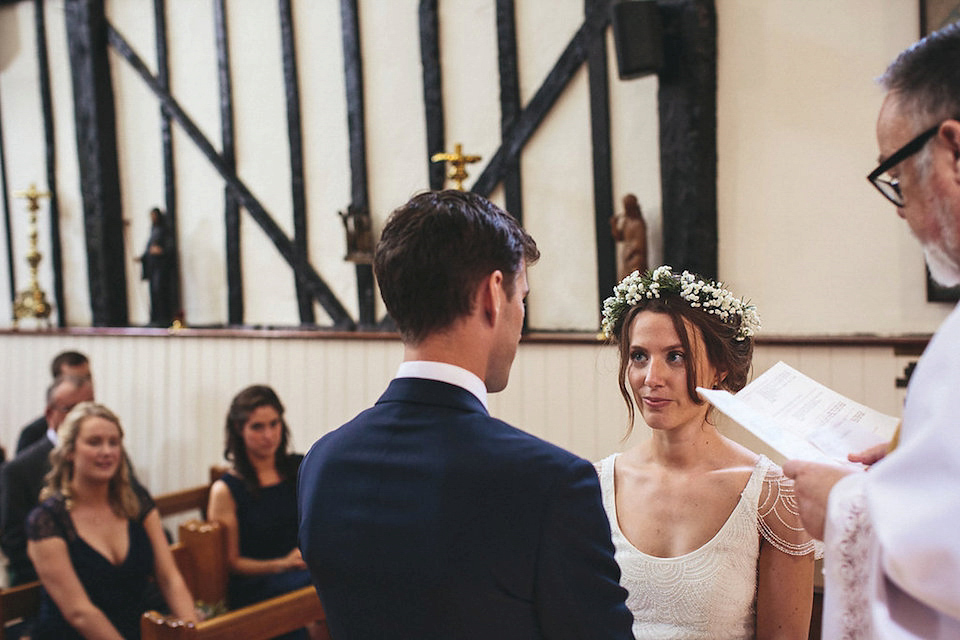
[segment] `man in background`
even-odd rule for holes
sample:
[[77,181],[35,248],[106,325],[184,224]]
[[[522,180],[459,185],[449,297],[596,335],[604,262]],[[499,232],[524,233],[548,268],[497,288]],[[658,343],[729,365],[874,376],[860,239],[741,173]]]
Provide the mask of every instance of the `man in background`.
[[[54,381],[61,376],[68,376],[87,379],[92,384],[92,376],[89,361],[86,355],[76,351],[65,351],[56,355],[51,364],[51,377]],[[17,455],[32,444],[44,437],[48,429],[47,418],[43,415],[21,429],[16,448]]]
[[93,387],[89,378],[60,375],[47,390],[47,402],[44,414],[48,428],[44,436],[4,465],[0,475],[0,546],[7,557],[10,585],[13,586],[38,579],[36,573],[26,551],[26,519],[30,512],[38,503],[38,498],[44,483],[44,477],[50,469],[49,455],[57,442],[57,431],[72,408],[81,402],[93,400]]
[[[956,400],[960,386],[960,306],[953,311],[933,337],[911,376],[897,447],[864,473],[808,462],[788,461],[783,471],[795,480],[801,515],[808,531],[825,542],[824,638],[960,638],[960,471],[960,427]],[[881,163],[868,178],[895,207],[923,247],[932,278],[946,286],[960,285],[960,22],[931,34],[899,55],[880,80],[887,92],[876,124]],[[855,459],[870,462],[874,456],[860,456]]]
[[626,608],[596,474],[590,463],[488,415],[487,394],[505,388],[523,327],[527,286],[526,268],[540,257],[535,242],[513,218],[479,195],[455,190],[418,194],[389,217],[375,252],[374,267],[385,305],[400,330],[405,356],[396,376],[374,407],[317,441],[303,461],[299,475],[300,547],[327,614],[331,636],[340,640],[375,638],[430,639],[631,638],[632,616]]

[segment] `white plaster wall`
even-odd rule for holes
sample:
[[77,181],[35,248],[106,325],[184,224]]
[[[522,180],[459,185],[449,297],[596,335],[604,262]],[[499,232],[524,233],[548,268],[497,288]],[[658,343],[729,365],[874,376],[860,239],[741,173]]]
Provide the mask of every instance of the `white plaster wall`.
[[[718,0],[718,138],[719,274],[732,288],[758,304],[768,334],[897,334],[934,331],[949,305],[925,303],[922,255],[902,222],[864,179],[876,156],[873,128],[881,93],[873,81],[895,54],[915,39],[919,30],[916,0],[822,0]],[[539,241],[544,257],[531,272],[530,327],[594,331],[598,322],[586,71],[581,69],[528,145],[523,160],[525,224]],[[344,238],[338,215],[351,200],[338,2],[331,0],[293,2],[301,84],[310,259],[352,315],[358,310],[353,265],[343,262]],[[414,1],[359,0],[370,200],[376,232],[391,209],[428,183],[416,5]],[[279,224],[289,231],[291,224],[288,154],[276,8],[267,2],[227,2],[234,89],[239,174]],[[500,139],[493,0],[451,0],[439,3],[447,143],[490,158]],[[222,181],[175,124],[174,140],[184,302],[188,324],[207,325],[227,321]],[[148,236],[148,210],[163,198],[157,108],[138,79],[113,54],[124,218],[130,221],[126,234],[128,292],[132,323],[146,322],[148,295],[134,259]],[[0,8],[0,93],[10,188],[19,190],[34,180],[43,188],[42,126],[36,78],[32,4],[23,2]],[[661,229],[655,78],[619,82],[609,32],[614,201],[629,191],[638,195],[655,238]],[[63,27],[63,0],[46,1],[55,108],[68,325],[90,324],[69,76]],[[167,6],[172,93],[216,148],[220,146],[213,12],[209,3],[174,0]],[[249,324],[296,325],[298,321],[291,272],[245,212],[242,232],[246,319]],[[581,0],[520,4],[516,8],[521,94],[529,100],[583,19]],[[108,1],[107,14],[151,68],[155,68],[151,1],[143,0]],[[16,286],[25,286],[26,223],[21,201],[13,201]],[[0,277],[0,327],[10,323],[8,280]],[[42,246],[41,285],[52,295],[48,246]],[[41,240],[46,243],[46,221],[41,214]],[[481,170],[473,164],[468,187]],[[317,322],[329,321],[317,305]]]
[[898,53],[917,38],[919,31],[918,3],[912,0],[891,0],[880,3],[867,0],[810,0],[803,3],[760,0],[718,0],[718,111],[719,271],[735,291],[749,295],[761,311],[765,331],[780,334],[861,333],[893,334],[932,331],[947,314],[950,305],[926,303],[922,253],[893,207],[864,179],[877,163],[874,127],[883,92],[874,81]]

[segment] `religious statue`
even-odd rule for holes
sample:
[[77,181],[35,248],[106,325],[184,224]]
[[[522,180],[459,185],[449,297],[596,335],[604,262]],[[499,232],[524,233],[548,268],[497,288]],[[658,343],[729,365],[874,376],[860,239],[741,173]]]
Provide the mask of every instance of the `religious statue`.
[[610,220],[612,237],[618,244],[618,271],[617,280],[619,281],[636,270],[642,273],[647,270],[647,246],[646,225],[637,198],[632,194],[628,194],[622,199],[624,212],[611,216]]
[[357,264],[372,264],[373,260],[374,244],[371,217],[367,211],[358,209],[350,205],[347,212],[339,212],[346,232],[347,253],[344,259]]
[[142,279],[148,281],[150,293],[150,326],[169,327],[173,322],[177,305],[174,297],[176,293],[174,282],[176,275],[176,260],[173,230],[169,228],[165,214],[158,208],[153,208],[150,213],[151,219],[151,230],[146,247],[140,258],[142,269]]

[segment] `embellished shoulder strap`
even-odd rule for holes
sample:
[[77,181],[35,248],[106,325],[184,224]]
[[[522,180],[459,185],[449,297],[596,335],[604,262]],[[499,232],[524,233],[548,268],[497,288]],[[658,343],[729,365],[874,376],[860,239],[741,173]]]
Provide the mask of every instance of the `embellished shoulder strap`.
[[779,466],[761,456],[765,471],[762,476],[762,484],[757,512],[758,529],[763,538],[781,552],[791,555],[805,555],[814,552],[819,559],[823,554],[823,545],[811,537],[804,528],[800,519],[793,481],[785,476]]

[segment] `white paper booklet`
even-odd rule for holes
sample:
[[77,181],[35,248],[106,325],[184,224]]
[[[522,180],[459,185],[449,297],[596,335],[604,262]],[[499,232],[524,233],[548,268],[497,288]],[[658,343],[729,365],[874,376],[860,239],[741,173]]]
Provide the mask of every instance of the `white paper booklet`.
[[883,414],[843,396],[808,377],[781,361],[755,379],[735,395],[723,390],[696,388],[702,397],[788,459],[799,459],[849,465],[846,455],[892,439],[900,418]]

